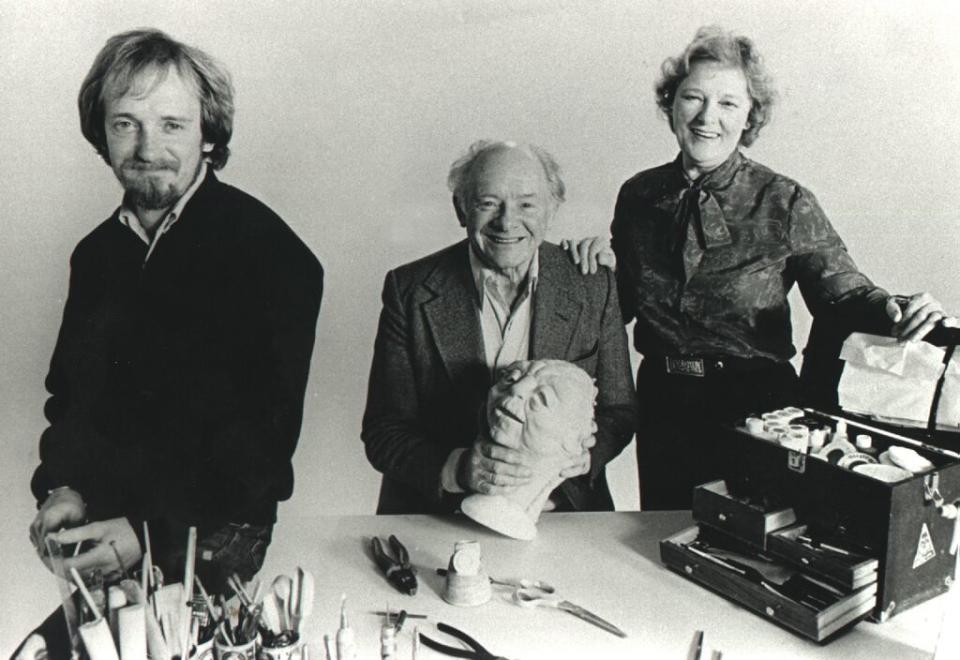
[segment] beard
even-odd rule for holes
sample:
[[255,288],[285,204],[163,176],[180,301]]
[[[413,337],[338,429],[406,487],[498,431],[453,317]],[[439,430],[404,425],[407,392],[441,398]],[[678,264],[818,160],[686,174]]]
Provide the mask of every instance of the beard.
[[196,174],[187,183],[186,187],[180,189],[177,185],[180,163],[172,160],[164,160],[146,163],[130,159],[124,162],[118,177],[125,191],[128,202],[138,208],[153,210],[160,210],[172,207],[186,191]]

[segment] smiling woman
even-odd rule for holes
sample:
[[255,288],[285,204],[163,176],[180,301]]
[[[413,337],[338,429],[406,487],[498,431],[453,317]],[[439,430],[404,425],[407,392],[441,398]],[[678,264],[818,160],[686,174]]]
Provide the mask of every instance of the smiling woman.
[[799,401],[797,377],[790,360],[795,353],[787,296],[796,282],[812,314],[827,317],[847,327],[892,334],[903,339],[919,339],[945,318],[940,304],[927,294],[916,294],[902,307],[860,272],[810,191],[740,153],[739,146],[750,146],[769,119],[774,95],[770,79],[751,40],[714,27],[702,28],[680,57],[666,59],[655,95],[681,150],[673,162],[639,173],[621,187],[611,230],[624,320],[635,320],[635,347],[645,357],[636,378],[642,419],[637,441],[642,509],[689,509],[693,486],[718,477],[719,455],[710,440],[716,424]]

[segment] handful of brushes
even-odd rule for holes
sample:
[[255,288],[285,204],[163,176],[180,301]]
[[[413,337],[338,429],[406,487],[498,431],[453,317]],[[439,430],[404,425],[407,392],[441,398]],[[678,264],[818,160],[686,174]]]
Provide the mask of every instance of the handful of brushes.
[[92,591],[73,567],[69,572],[80,593],[87,608],[82,608],[78,620],[90,619],[78,626],[80,637],[91,660],[133,660],[186,658],[204,634],[209,638],[211,634],[202,611],[194,608],[192,585],[196,544],[196,528],[190,527],[188,534],[184,583],[164,585],[158,571],[153,570],[149,531],[144,525],[146,547],[141,568],[141,581],[136,581],[124,570],[124,577],[118,585],[109,587],[105,596],[102,578],[95,572],[91,581]]
[[215,639],[220,645],[237,646],[247,644],[260,636],[263,646],[282,647],[299,641],[301,622],[313,611],[314,579],[311,573],[298,567],[293,576],[280,575],[266,593],[258,580],[250,594],[236,574],[227,579],[239,602],[239,607],[233,607],[220,595],[215,604],[194,572],[196,548],[196,527],[189,528],[183,582],[163,586],[162,574],[152,565],[149,530],[144,524],[145,551],[142,562],[140,581],[134,580],[124,569],[124,577],[119,584],[105,589],[101,573],[95,571],[87,584],[74,568],[69,574],[84,599],[78,618],[80,638],[91,660],[169,660],[190,658],[200,644]]
[[301,624],[313,611],[315,588],[314,576],[309,572],[297,566],[292,576],[282,575],[277,576],[260,604],[260,620],[262,624],[261,631],[264,647],[282,647],[296,642],[300,637]]

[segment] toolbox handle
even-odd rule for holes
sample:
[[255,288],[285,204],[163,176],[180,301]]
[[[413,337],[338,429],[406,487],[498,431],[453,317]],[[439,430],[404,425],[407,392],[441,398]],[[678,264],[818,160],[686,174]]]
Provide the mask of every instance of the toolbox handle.
[[943,362],[944,367],[936,384],[929,414],[927,428],[928,433],[932,435],[937,431],[937,415],[947,372],[947,367],[951,360],[956,349],[957,344],[953,343],[945,347]]

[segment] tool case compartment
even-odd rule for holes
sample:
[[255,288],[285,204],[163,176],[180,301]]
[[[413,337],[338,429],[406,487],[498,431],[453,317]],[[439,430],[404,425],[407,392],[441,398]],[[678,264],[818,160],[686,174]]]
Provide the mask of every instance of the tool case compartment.
[[709,525],[754,546],[765,548],[768,532],[796,522],[796,515],[792,509],[770,505],[762,499],[737,498],[730,494],[724,480],[719,480],[698,486],[694,490],[692,504],[692,514],[695,521]]
[[[708,528],[691,527],[660,542],[661,559],[667,567],[767,619],[814,641],[822,643],[866,617],[875,608],[877,583],[867,584],[851,591],[840,590],[811,579],[805,574],[803,568],[774,562],[755,551],[753,555],[744,552],[741,546],[737,552],[714,548],[721,532],[711,532],[706,543],[701,540]],[[734,545],[742,542],[731,538]]]
[[[933,446],[916,447],[860,426],[856,417],[847,418],[849,437],[863,432],[871,435],[881,456],[892,444],[910,447],[933,464],[933,469],[890,484],[808,454],[799,454],[771,440],[752,435],[741,427],[718,427],[715,441],[723,447],[720,470],[731,497],[768,501],[774,506],[793,508],[798,522],[806,525],[805,533],[819,539],[840,539],[843,547],[854,549],[864,556],[877,559],[878,599],[872,618],[881,621],[946,591],[953,580],[955,557],[950,552],[956,522],[944,516],[938,504],[960,501],[960,459]],[[785,558],[804,557],[798,548],[790,546],[789,534],[784,532],[768,536],[765,548]],[[830,416],[810,410],[806,414],[833,426]],[[813,571],[820,575],[829,568],[820,562]],[[840,574],[830,576],[837,585]]]
[[879,560],[861,553],[858,549],[842,546],[846,539],[815,537],[806,524],[798,524],[774,531],[768,536],[767,551],[770,556],[798,565],[802,565],[806,572],[828,583],[843,589],[852,590],[877,581]]

